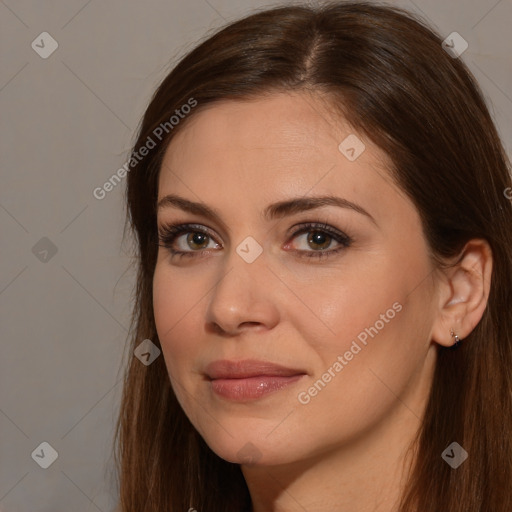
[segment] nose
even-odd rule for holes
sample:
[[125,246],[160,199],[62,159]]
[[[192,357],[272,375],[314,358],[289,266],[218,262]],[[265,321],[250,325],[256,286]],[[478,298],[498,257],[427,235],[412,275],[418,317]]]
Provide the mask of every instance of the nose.
[[235,251],[236,247],[233,247],[220,276],[211,294],[206,315],[207,328],[213,332],[231,336],[235,336],[248,329],[271,329],[279,322],[279,312],[276,289],[277,285],[275,276],[269,269],[265,261],[264,252],[252,263],[248,263]]

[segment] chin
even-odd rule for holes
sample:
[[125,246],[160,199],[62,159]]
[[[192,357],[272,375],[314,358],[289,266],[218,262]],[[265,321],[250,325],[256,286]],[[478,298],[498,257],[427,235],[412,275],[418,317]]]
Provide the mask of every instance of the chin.
[[232,438],[226,431],[220,436],[202,436],[205,441],[213,452],[221,458],[229,462],[244,465],[273,465],[291,462],[289,459],[290,454],[287,448],[283,446],[282,440],[275,438],[272,443],[267,437],[268,433],[268,429],[264,429],[266,432],[259,435],[252,428],[248,426],[238,435]]

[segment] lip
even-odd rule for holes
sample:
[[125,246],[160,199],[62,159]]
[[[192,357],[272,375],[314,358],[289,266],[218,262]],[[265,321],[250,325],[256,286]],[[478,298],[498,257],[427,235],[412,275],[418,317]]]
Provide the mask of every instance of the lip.
[[205,373],[213,392],[220,396],[233,401],[244,401],[258,399],[271,393],[279,391],[301,379],[307,373],[303,370],[291,368],[265,361],[249,359],[239,361],[221,360],[215,361],[206,366]]
[[215,361],[207,365],[205,369],[205,373],[208,378],[212,380],[221,379],[240,379],[261,376],[271,376],[288,377],[300,374],[306,374],[305,370],[295,369],[266,361],[262,361],[253,359],[247,359],[238,361],[224,360]]

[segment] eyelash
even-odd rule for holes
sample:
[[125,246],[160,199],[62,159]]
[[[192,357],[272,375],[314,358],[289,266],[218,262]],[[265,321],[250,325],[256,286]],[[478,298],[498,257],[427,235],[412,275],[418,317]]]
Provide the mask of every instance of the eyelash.
[[[349,247],[353,242],[352,238],[324,223],[305,223],[300,225],[299,229],[292,234],[291,240],[301,234],[312,232],[326,234],[341,245],[337,248],[332,250],[324,251],[320,250],[316,251],[294,251],[299,253],[300,257],[315,258],[319,259],[332,256]],[[172,257],[197,257],[197,253],[205,253],[206,250],[179,251],[172,248],[172,245],[178,236],[185,233],[200,233],[206,235],[214,240],[214,237],[210,234],[208,230],[197,224],[168,224],[161,227],[158,231],[158,237],[159,241],[157,245],[166,249],[171,253]]]

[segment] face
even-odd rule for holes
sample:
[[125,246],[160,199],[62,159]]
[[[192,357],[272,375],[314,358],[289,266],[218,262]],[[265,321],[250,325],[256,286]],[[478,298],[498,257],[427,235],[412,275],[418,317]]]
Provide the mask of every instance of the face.
[[[432,348],[431,335],[435,314],[436,290],[432,266],[416,208],[391,179],[386,155],[327,108],[320,98],[304,93],[278,94],[253,101],[225,101],[196,112],[171,143],[165,155],[159,179],[158,227],[162,238],[153,280],[155,321],[172,387],[186,415],[214,452],[226,460],[237,463],[280,464],[303,460],[346,446],[396,417],[396,409],[417,411],[428,390],[433,365],[427,366]],[[168,232],[169,225],[178,225],[182,231]]]

